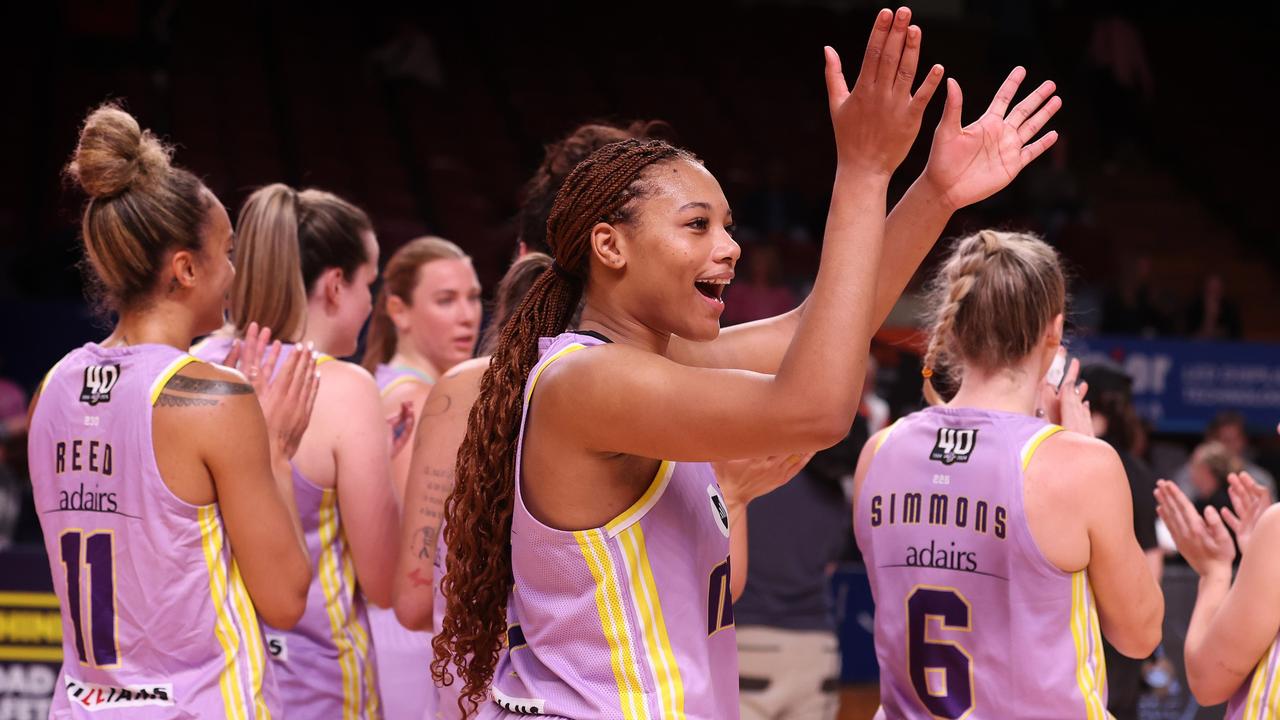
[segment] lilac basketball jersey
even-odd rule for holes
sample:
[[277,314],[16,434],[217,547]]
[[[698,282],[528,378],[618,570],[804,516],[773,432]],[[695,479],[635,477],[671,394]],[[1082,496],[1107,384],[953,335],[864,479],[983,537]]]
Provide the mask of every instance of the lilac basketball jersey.
[[935,407],[905,417],[882,436],[857,500],[854,530],[869,573],[875,604],[875,642],[881,673],[881,702],[886,718],[1017,719],[1107,718],[1104,664],[1097,615],[1086,571],[1067,573],[1056,568],[1040,552],[1030,532],[1023,506],[1024,471],[1042,440],[1063,429],[1026,415],[974,409]]
[[280,715],[259,622],[232,555],[218,504],[195,506],[178,499],[166,485],[157,466],[152,442],[152,410],[166,383],[194,357],[166,345],[146,345],[105,348],[91,343],[66,355],[47,375],[32,420],[28,445],[34,498],[62,611],[63,667],[49,715],[53,718],[181,718],[214,717],[260,720]]
[[1280,717],[1280,646],[1280,636],[1273,642],[1250,675],[1233,695],[1229,701],[1224,720],[1274,720]]
[[[285,631],[265,626],[268,651],[273,662],[283,709],[290,717],[350,719],[382,717],[365,605],[357,587],[353,563],[342,526],[335,489],[316,486],[294,467],[292,474],[294,493],[313,574],[304,614],[295,627]],[[192,348],[195,354],[210,361],[220,361],[230,348],[230,338],[214,337]],[[287,345],[276,362],[279,369],[295,346]],[[333,361],[330,356],[322,356],[320,362]]]
[[[435,720],[436,692],[431,678],[430,665],[433,655],[431,642],[434,634],[427,631],[420,632],[409,630],[399,623],[392,608],[381,608],[370,605],[367,609],[378,671],[378,681],[385,719],[390,720]],[[379,364],[373,376],[384,398],[395,388],[407,383],[433,384],[429,376],[413,368]]]
[[[537,521],[523,505],[518,470],[511,537],[514,586],[508,602],[508,645],[501,653],[492,688],[493,702],[482,707],[480,718],[495,718],[518,714],[538,714],[580,719],[697,718],[708,719],[738,718],[737,652],[729,587],[728,518],[716,480],[708,464],[663,462],[646,492],[634,504],[603,527],[574,532],[555,530]],[[563,356],[604,342],[590,335],[569,333],[541,341],[541,359],[531,374],[525,391],[524,420],[541,369]]]

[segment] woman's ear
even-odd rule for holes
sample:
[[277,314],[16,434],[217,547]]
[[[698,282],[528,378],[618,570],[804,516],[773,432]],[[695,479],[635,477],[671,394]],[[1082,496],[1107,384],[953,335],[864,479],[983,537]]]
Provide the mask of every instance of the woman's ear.
[[398,332],[404,333],[410,330],[410,307],[405,303],[403,299],[396,295],[388,293],[386,296],[386,311],[388,316],[392,321]]
[[602,222],[595,225],[592,229],[590,237],[593,253],[597,260],[607,268],[614,270],[621,270],[626,266],[625,238],[620,229],[612,224]]
[[195,255],[191,251],[183,249],[173,253],[170,260],[172,275],[170,282],[170,292],[179,288],[188,289],[195,287],[198,270]]
[[1048,333],[1046,339],[1049,344],[1056,346],[1062,344],[1064,336],[1065,321],[1065,317],[1063,313],[1058,313],[1053,319],[1047,329]]
[[327,268],[321,275],[317,282],[317,290],[320,294],[326,310],[331,310],[337,308],[346,283],[341,268]]

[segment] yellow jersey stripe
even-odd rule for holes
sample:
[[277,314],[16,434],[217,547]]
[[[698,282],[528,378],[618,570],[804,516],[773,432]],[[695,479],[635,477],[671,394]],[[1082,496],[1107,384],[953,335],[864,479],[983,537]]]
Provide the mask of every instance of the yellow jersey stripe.
[[663,711],[662,718],[685,719],[683,680],[670,641],[660,600],[648,555],[642,526],[636,522],[621,534],[620,541],[630,571],[632,595],[643,625],[641,635],[645,639],[650,663],[654,669]]
[[1107,675],[1105,655],[1103,648],[1100,622],[1098,618],[1096,602],[1090,589],[1089,598],[1089,617],[1092,630],[1091,635],[1093,642],[1095,665],[1095,686],[1098,690],[1099,701],[1107,695]]
[[233,622],[227,611],[226,577],[221,550],[223,546],[220,520],[215,507],[210,505],[198,508],[198,520],[206,565],[209,575],[209,583],[212,605],[216,614],[215,633],[224,655],[224,664],[219,679],[220,690],[228,718],[232,720],[248,720],[239,683],[238,661],[239,643]]
[[177,358],[166,367],[152,384],[150,395],[150,403],[154,405],[165,386],[174,375],[187,365],[201,361],[191,355],[185,354]]
[[346,629],[347,621],[342,603],[340,579],[336,544],[338,532],[338,522],[336,508],[336,493],[332,490],[324,490],[319,511],[319,538],[321,547],[318,572],[325,601],[325,608],[330,624],[331,637],[337,650],[342,680],[344,720],[355,720],[357,713],[355,702],[359,689],[355,662]]
[[[376,678],[374,669],[370,662],[370,642],[368,633],[355,612],[354,604],[349,609],[350,617],[349,627],[356,653],[355,660],[364,684],[361,704],[363,712],[367,712],[374,716],[378,715],[377,708],[378,694],[376,690]],[[355,590],[357,582],[349,546],[344,546],[342,561],[343,578],[345,582],[344,597],[354,603]]]
[[[1250,688],[1249,697],[1244,717],[1249,718],[1249,710],[1250,706],[1256,706],[1255,715],[1258,719],[1280,717],[1280,705],[1276,696],[1277,678],[1280,673],[1280,662],[1269,676],[1266,668],[1274,658],[1277,650],[1277,642],[1273,641],[1267,652],[1263,655],[1254,671],[1254,678]],[[1269,700],[1264,712],[1262,705],[1262,698],[1269,695]]]
[[265,662],[265,645],[261,635],[260,628],[256,612],[249,598],[237,564],[233,558],[231,568],[231,588],[239,623],[243,629],[250,666],[250,691],[253,698],[255,720],[270,720],[271,714],[266,706],[262,688]]
[[584,344],[574,343],[566,346],[549,357],[540,365],[530,381],[528,389],[525,394],[525,404],[527,405],[532,395],[534,389],[542,373],[553,363],[566,355],[587,348]]
[[640,518],[658,501],[668,485],[674,469],[674,462],[664,460],[660,464],[654,477],[644,494],[627,509],[610,521],[603,527],[610,537],[614,537]]
[[887,440],[902,419],[901,418],[888,426],[880,436],[876,444],[873,454],[878,452]]
[[634,652],[630,645],[629,633],[619,600],[619,593],[613,585],[614,573],[612,562],[598,530],[574,531],[574,536],[585,559],[596,585],[594,593],[602,630],[610,649],[611,664],[619,696],[620,707],[626,720],[635,720],[648,717],[648,709],[638,677]]
[[1087,631],[1088,616],[1087,611],[1087,593],[1084,570],[1072,574],[1071,628],[1076,654],[1076,676],[1078,687],[1085,703],[1088,720],[1102,720],[1107,717],[1104,708],[1099,708],[1100,700],[1096,695],[1093,685],[1093,679],[1089,666],[1089,653]]
[[632,701],[637,709],[636,718],[649,718],[649,712],[639,668],[640,658],[635,648],[633,635],[623,602],[622,577],[615,566],[603,533],[596,531],[591,533],[591,542],[605,571],[606,583],[610,610],[613,614],[615,625],[619,629],[622,642],[622,652],[629,662],[623,666],[627,676],[628,685],[632,690]]
[[1047,425],[1030,438],[1024,446],[1021,455],[1021,467],[1025,472],[1035,452],[1044,441],[1053,435],[1064,430],[1063,427],[1056,425]]

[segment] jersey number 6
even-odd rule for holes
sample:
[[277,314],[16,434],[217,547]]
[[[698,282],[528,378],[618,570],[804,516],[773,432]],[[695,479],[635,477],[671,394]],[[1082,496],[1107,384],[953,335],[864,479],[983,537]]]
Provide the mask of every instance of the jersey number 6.
[[912,685],[925,708],[935,717],[956,720],[966,717],[973,710],[973,691],[972,658],[958,642],[937,639],[931,631],[935,624],[945,631],[971,632],[971,605],[956,589],[921,585],[914,588],[906,599],[908,626],[908,664]]

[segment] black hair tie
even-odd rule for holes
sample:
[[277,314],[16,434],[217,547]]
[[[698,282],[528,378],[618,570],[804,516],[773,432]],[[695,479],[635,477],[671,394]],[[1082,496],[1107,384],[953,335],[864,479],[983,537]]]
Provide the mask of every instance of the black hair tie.
[[553,259],[551,268],[557,276],[569,283],[579,287],[583,284],[579,278],[560,265],[558,261]]

